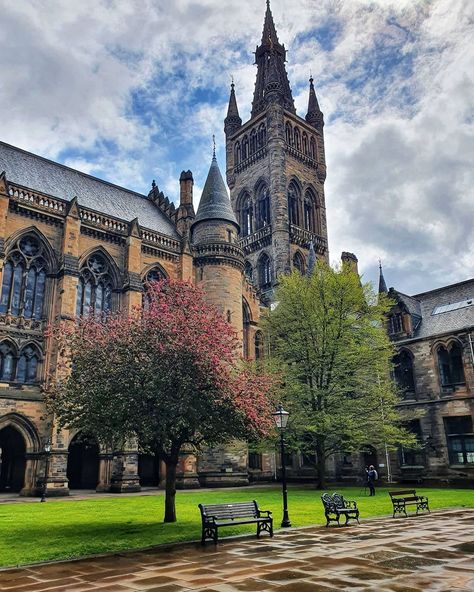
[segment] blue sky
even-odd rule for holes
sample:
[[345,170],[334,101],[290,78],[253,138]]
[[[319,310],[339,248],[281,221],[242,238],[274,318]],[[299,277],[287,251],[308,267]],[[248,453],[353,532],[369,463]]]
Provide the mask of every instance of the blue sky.
[[[310,70],[314,77],[320,105],[325,114],[325,131],[328,171],[326,191],[331,259],[335,262],[343,249],[357,253],[365,279],[376,281],[378,258],[383,259],[387,283],[411,294],[474,276],[473,224],[474,220],[474,148],[473,3],[465,0],[272,0],[272,9],[279,37],[288,49],[288,71],[298,113],[305,115]],[[27,0],[17,3],[1,0],[2,26],[0,30],[0,111],[4,114],[0,139],[146,194],[153,178],[170,199],[177,200],[179,172],[190,169],[194,172],[196,202],[204,183],[212,150],[212,134],[216,135],[221,170],[225,170],[223,125],[232,75],[235,80],[240,113],[244,120],[248,119],[256,73],[252,53],[260,40],[265,8],[265,0],[174,0],[84,0],[73,5],[56,0]]]

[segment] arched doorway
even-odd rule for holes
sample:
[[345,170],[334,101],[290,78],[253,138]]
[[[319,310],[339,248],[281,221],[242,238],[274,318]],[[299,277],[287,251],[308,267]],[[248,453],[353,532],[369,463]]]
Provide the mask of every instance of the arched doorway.
[[160,482],[160,461],[158,456],[149,454],[138,454],[138,471],[140,482],[140,486],[145,487],[158,487]]
[[87,437],[80,433],[71,440],[68,451],[67,476],[69,483],[69,489],[96,489],[99,479],[99,446],[94,438]]
[[364,467],[368,467],[372,465],[378,470],[378,463],[377,452],[375,448],[368,444],[362,454],[363,458]]
[[5,492],[19,492],[23,487],[25,478],[26,456],[26,447],[24,439],[20,432],[10,425],[0,430],[0,491]]

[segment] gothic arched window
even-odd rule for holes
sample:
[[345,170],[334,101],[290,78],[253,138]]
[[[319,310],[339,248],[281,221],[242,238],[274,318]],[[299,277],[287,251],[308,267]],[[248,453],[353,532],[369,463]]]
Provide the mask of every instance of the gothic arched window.
[[8,382],[12,381],[14,377],[15,363],[15,352],[13,347],[11,343],[5,341],[0,344],[0,381],[4,382]]
[[246,137],[245,135],[242,141],[242,161],[246,160],[248,158],[249,154],[249,143],[247,135]]
[[437,352],[440,380],[443,387],[453,386],[457,384],[464,384],[465,380],[462,356],[462,349],[459,343],[454,342],[449,348],[443,346],[439,347]]
[[296,270],[298,270],[301,275],[304,275],[305,269],[305,263],[304,258],[300,252],[296,252],[293,259],[293,265]]
[[259,229],[269,225],[271,223],[270,204],[270,198],[268,189],[264,183],[257,189],[257,229]]
[[314,137],[311,137],[310,144],[310,158],[313,158],[311,159],[316,160],[317,158],[317,151],[316,142]]
[[293,137],[292,128],[289,122],[287,122],[285,126],[285,133],[286,143],[290,146],[294,145],[293,144]]
[[304,212],[304,228],[311,232],[319,232],[319,228],[317,211],[316,204],[316,198],[313,192],[309,188],[305,193],[303,208]]
[[253,281],[253,269],[252,264],[248,261],[246,261],[244,269],[244,273],[248,280],[251,282]]
[[257,134],[256,129],[252,129],[252,130],[250,134],[250,154],[254,154],[256,152],[257,148]]
[[296,150],[301,151],[301,140],[299,128],[295,127],[294,130],[294,146]]
[[243,355],[244,359],[248,359],[249,355],[249,342],[250,328],[251,318],[249,305],[245,299],[243,299],[243,306],[242,310],[243,316]]
[[408,351],[402,350],[394,359],[394,376],[398,385],[404,392],[409,393],[415,393],[415,387],[413,365],[413,357]]
[[26,318],[42,319],[46,286],[47,270],[45,247],[37,236],[28,234],[17,240],[9,251],[4,267],[0,304],[0,313],[6,313],[15,316],[22,316]]
[[258,147],[259,149],[264,147],[266,143],[266,129],[264,124],[263,123],[259,125],[258,132]]
[[258,280],[260,289],[265,289],[271,286],[272,280],[272,276],[271,261],[269,257],[265,253],[261,255],[258,261]]
[[112,300],[113,284],[111,270],[109,265],[104,256],[99,253],[94,253],[88,257],[82,268],[79,279],[76,306],[76,316],[86,316],[90,314],[105,314],[111,311],[113,305]]
[[299,187],[293,180],[288,189],[288,210],[289,222],[294,225],[299,226],[299,205],[301,194]]
[[146,274],[144,279],[145,283],[149,283],[161,281],[162,280],[167,278],[166,273],[159,267],[153,267],[153,268],[149,270]]
[[240,164],[241,160],[241,149],[240,142],[236,142],[234,147],[234,151],[235,165],[236,165]]
[[241,203],[241,232],[242,236],[247,236],[253,233],[253,207],[250,196],[247,192],[242,198]]
[[16,380],[21,383],[26,384],[34,383],[37,379],[37,372],[40,358],[39,353],[36,347],[31,345],[27,345],[21,350],[17,365],[16,374]]
[[263,335],[261,331],[257,331],[255,335],[255,359],[258,360],[262,359],[264,355],[264,346]]
[[302,149],[304,154],[307,155],[308,155],[308,138],[306,132],[303,132],[302,139]]

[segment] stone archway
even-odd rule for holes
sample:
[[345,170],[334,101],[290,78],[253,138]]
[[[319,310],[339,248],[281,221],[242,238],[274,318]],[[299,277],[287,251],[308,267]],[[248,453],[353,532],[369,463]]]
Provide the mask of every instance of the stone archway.
[[12,425],[8,425],[0,430],[0,492],[19,492],[23,489],[25,481],[26,462],[26,444],[21,432]]
[[98,443],[94,438],[86,437],[82,433],[78,433],[72,439],[69,445],[68,451],[67,474],[69,485],[69,489],[96,489],[99,481],[99,466],[100,462],[99,455],[100,452]]

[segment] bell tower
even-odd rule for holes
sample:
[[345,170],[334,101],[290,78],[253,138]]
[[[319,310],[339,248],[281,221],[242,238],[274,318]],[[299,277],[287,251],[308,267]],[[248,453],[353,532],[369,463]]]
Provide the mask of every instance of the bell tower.
[[267,4],[261,42],[255,52],[257,74],[250,120],[243,124],[239,115],[235,87],[232,82],[227,116],[225,120],[227,183],[230,189],[232,206],[240,227],[240,245],[245,254],[245,274],[259,289],[264,299],[270,299],[279,275],[295,268],[305,273],[307,269],[310,243],[314,246],[317,258],[328,260],[328,251],[324,183],[326,176],[323,129],[324,119],[317,100],[313,78],[310,78],[308,108],[305,119],[297,115],[285,65],[287,52],[284,45],[279,42],[269,0]]

